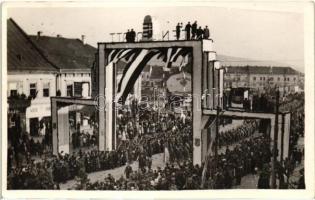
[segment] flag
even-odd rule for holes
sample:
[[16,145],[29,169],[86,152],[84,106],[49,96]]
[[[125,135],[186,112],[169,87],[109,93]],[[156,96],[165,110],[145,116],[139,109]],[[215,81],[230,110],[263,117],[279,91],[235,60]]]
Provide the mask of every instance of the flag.
[[208,167],[209,159],[213,154],[214,148],[214,142],[216,138],[216,122],[217,118],[215,118],[212,123],[211,123],[209,127],[210,131],[210,138],[207,143],[208,144],[207,153],[205,159],[205,161],[202,173],[202,179],[201,186],[203,187],[206,180],[206,175]]
[[185,123],[186,116],[183,111],[183,110],[181,110],[181,114],[180,117],[182,120],[185,125]]
[[[220,70],[219,71],[219,90],[220,100],[222,101],[223,96],[224,84],[224,70],[222,69]],[[219,103],[221,103],[220,105],[222,106],[222,102]]]
[[[182,57],[182,59],[179,67],[179,71],[181,71],[183,66],[184,66],[184,63],[185,57]],[[187,58],[187,55],[186,56]]]
[[152,69],[152,65],[150,65],[149,76],[151,79]]
[[249,98],[248,94],[248,90],[247,90],[245,91],[244,92],[244,99],[248,99]]
[[207,155],[208,155],[212,156],[214,152],[214,145],[217,145],[213,143],[215,142],[217,136],[216,129],[216,123],[217,117],[211,124],[209,127],[210,131],[210,137],[209,139],[211,140],[208,140],[208,146]]

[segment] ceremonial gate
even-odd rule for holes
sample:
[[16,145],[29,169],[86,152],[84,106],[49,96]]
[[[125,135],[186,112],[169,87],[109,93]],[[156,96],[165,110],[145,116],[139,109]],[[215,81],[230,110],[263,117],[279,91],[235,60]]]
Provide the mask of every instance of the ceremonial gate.
[[[219,77],[215,78],[215,71],[216,53],[213,49],[213,40],[196,40],[192,41],[172,41],[150,42],[126,43],[98,43],[98,75],[99,79],[97,96],[106,98],[98,98],[98,107],[106,109],[99,109],[99,128],[100,140],[99,146],[100,150],[110,149],[109,150],[115,149],[115,131],[116,115],[115,108],[119,98],[125,99],[124,95],[129,92],[128,87],[132,87],[136,78],[138,77],[143,67],[143,62],[146,63],[154,56],[159,54],[165,52],[167,62],[171,62],[176,60],[176,56],[180,54],[190,53],[192,58],[192,107],[193,145],[193,162],[201,164],[201,154],[202,150],[201,143],[201,128],[202,108],[206,107],[209,109],[215,108],[219,103],[220,99],[216,98],[219,94],[219,85],[223,86],[223,77],[220,85]],[[140,50],[139,59],[135,59],[136,65],[131,65],[125,73],[125,79],[120,81],[121,85],[116,94],[116,86],[114,82],[116,74],[116,67],[113,55],[116,51],[116,58],[129,50]]]
[[[193,163],[200,165],[205,156],[205,151],[208,147],[201,141],[206,139],[202,135],[206,123],[211,115],[215,115],[217,107],[223,107],[223,76],[224,70],[220,68],[216,59],[216,53],[213,48],[213,40],[192,40],[190,41],[159,41],[128,43],[98,43],[98,49],[96,61],[96,68],[92,72],[96,78],[92,91],[92,98],[83,100],[70,98],[56,97],[52,98],[53,149],[54,154],[60,153],[60,143],[58,135],[63,133],[58,132],[58,123],[66,123],[58,120],[58,113],[59,105],[70,102],[88,105],[95,105],[98,110],[98,132],[99,136],[98,145],[99,150],[113,150],[117,148],[116,143],[116,107],[120,104],[124,104],[127,96],[134,87],[145,65],[149,62],[151,58],[161,56],[165,58],[165,66],[171,65],[180,56],[191,54],[192,70],[191,74],[192,80],[192,120],[193,142]],[[116,83],[117,73],[117,64],[120,60],[124,60],[128,64],[124,70],[118,84]],[[274,114],[269,114],[262,117],[270,119],[274,126]],[[257,114],[256,117],[260,118],[262,115]],[[245,112],[244,116],[247,116]]]

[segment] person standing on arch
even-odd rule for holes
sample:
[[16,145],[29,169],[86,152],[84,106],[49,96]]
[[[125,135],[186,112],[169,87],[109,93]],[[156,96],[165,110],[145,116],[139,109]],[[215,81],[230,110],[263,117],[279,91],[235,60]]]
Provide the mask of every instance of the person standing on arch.
[[203,28],[202,30],[201,25],[197,30],[196,34],[197,36],[198,37],[195,39],[200,40],[203,38]]
[[136,32],[132,29],[131,28],[130,35],[130,42],[135,42],[136,34]]
[[210,35],[210,31],[207,25],[204,29],[203,34],[204,32],[204,39],[209,39]]
[[178,23],[176,27],[176,39],[179,40],[180,39],[180,35],[182,24]]
[[190,39],[191,25],[189,21],[188,23],[185,27],[186,35],[186,40],[190,40]]
[[197,21],[195,21],[192,25],[191,27],[192,31],[192,39],[196,39],[195,36],[196,38],[197,30]]
[[130,30],[128,29],[125,36],[126,42],[130,42]]

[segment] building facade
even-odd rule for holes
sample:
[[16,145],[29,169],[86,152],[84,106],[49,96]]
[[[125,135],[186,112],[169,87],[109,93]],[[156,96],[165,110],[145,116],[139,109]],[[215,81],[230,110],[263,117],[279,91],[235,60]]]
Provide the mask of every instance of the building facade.
[[303,75],[299,72],[295,70],[290,67],[274,67],[252,66],[226,66],[225,68],[224,85],[225,89],[230,88],[250,88],[254,90],[262,91],[266,90],[270,88],[279,88],[280,91],[291,92],[297,92],[303,90],[304,81],[302,79]]
[[[35,135],[39,135],[41,125],[40,122],[51,115],[50,101],[50,97],[56,95],[56,77],[58,73],[58,69],[44,57],[34,44],[30,40],[24,31],[11,19],[9,18],[7,28],[8,26],[8,53],[7,68],[8,72],[7,81],[7,94],[9,107],[8,112],[9,129],[17,125],[13,120],[19,120],[22,130]],[[24,102],[26,106],[22,109],[18,109]]]
[[[17,123],[13,122],[18,118],[21,127],[21,131],[36,136],[45,134],[47,127],[50,127],[51,107],[50,97],[57,96],[71,96],[91,98],[91,68],[94,62],[95,48],[87,44],[81,39],[67,39],[60,36],[54,37],[41,36],[41,32],[38,32],[37,36],[29,36],[23,31],[13,19],[7,19],[7,25],[8,29],[7,36],[8,40],[7,67],[7,93],[9,109],[8,110],[8,122],[9,128]],[[19,106],[24,101],[24,107]]]
[[56,74],[51,73],[47,72],[48,73],[33,73],[28,75],[24,74],[13,73],[8,75],[8,96],[11,97],[15,95],[23,94],[27,97],[31,97],[32,98],[30,106],[26,108],[25,119],[25,131],[34,135],[45,134],[39,128],[43,125],[40,123],[48,121],[51,115],[50,96],[56,96],[56,89],[55,84],[56,78]]

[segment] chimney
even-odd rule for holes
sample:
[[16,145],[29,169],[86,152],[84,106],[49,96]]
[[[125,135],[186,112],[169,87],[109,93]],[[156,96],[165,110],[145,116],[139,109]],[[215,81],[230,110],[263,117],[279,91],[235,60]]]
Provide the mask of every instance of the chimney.
[[42,33],[42,31],[38,31],[37,34],[37,41],[39,39]]
[[81,40],[84,45],[85,43],[85,35],[81,35]]

